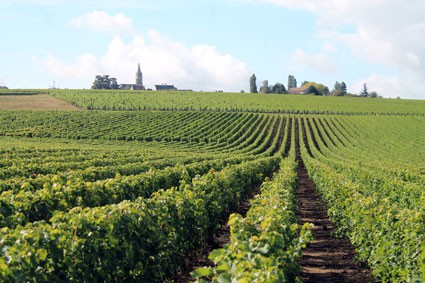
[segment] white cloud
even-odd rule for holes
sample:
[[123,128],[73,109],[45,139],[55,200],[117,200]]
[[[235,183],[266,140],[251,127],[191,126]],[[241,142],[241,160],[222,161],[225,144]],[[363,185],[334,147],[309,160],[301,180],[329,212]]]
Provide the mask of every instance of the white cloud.
[[[396,0],[348,0],[344,1],[336,0],[258,0],[258,1],[270,3],[292,9],[298,9],[307,10],[318,16],[317,25],[317,36],[327,42],[332,42],[342,48],[348,48],[357,59],[365,63],[376,64],[394,70],[398,76],[407,79],[399,80],[388,78],[382,81],[392,85],[394,89],[409,89],[415,97],[424,97],[424,93],[417,86],[422,85],[425,74],[424,64],[425,60],[425,42],[422,37],[425,32],[425,21],[423,17],[425,13],[425,1],[421,0],[402,1]],[[353,28],[350,32],[344,31],[344,26],[351,25]],[[412,87],[407,87],[404,82],[412,83]],[[394,96],[395,92],[391,92],[387,95]],[[418,79],[412,81],[412,77]],[[405,97],[405,93],[400,95]]]
[[365,82],[368,88],[369,92],[376,91],[380,95],[387,97],[393,98],[400,97],[412,99],[418,99],[417,93],[425,93],[425,84],[418,84],[418,82],[424,79],[422,79],[413,74],[409,75],[405,74],[404,76],[384,76],[376,74],[372,74],[367,77],[352,84],[349,88],[350,92],[359,94],[362,89]]
[[219,90],[232,91],[239,91],[247,87],[247,83],[250,73],[247,68],[246,64],[234,58],[230,55],[220,53],[214,46],[202,45],[188,46],[183,42],[177,42],[155,31],[150,31],[144,36],[135,36],[130,42],[126,42],[119,36],[115,36],[108,46],[105,54],[99,57],[90,54],[86,54],[75,58],[74,62],[67,64],[62,62],[50,55],[45,58],[35,58],[35,63],[45,69],[53,75],[60,77],[64,80],[71,81],[75,84],[85,84],[81,86],[88,88],[97,74],[108,74],[117,78],[119,83],[134,83],[137,63],[140,62],[144,78],[144,83],[148,88],[153,88],[155,84],[167,83],[176,85],[178,88],[211,91]]
[[119,13],[113,16],[110,15],[105,12],[101,11],[93,11],[73,19],[71,19],[69,23],[73,26],[80,28],[89,28],[95,31],[99,31],[111,33],[124,32],[130,32],[134,31],[132,19],[127,17],[123,14]]
[[294,0],[259,0],[260,2],[271,3],[277,5],[284,6],[288,8],[295,9],[301,9],[314,10],[317,5],[316,1],[312,0],[300,0],[302,1]]
[[320,53],[312,54],[306,52],[301,49],[297,49],[292,56],[292,65],[298,69],[311,68],[317,71],[330,74],[336,72],[336,67],[326,52],[330,48],[327,44],[325,51]]
[[37,65],[42,67],[59,78],[66,78],[70,79],[75,80],[83,79],[88,77],[92,77],[94,73],[99,73],[99,66],[98,61],[94,55],[88,54],[81,55],[76,57],[74,62],[70,64],[66,64],[62,62],[57,59],[51,54],[47,54],[47,58],[42,59],[35,57],[33,58],[33,62]]

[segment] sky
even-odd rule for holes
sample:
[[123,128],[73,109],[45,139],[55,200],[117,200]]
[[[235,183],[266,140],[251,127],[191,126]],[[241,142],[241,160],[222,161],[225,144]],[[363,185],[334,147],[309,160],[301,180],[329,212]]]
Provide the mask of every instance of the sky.
[[309,81],[325,84],[332,90],[336,81],[346,83],[349,92],[359,94],[366,83],[369,91],[375,91],[384,97],[394,98],[425,99],[425,1],[421,0],[183,0],[176,1],[161,0],[0,0],[0,84],[13,88],[48,88],[54,85],[60,88],[90,88],[96,75],[109,75],[117,78],[118,83],[134,83],[139,61],[143,73],[145,86],[153,89],[155,84],[172,84],[181,89],[192,89],[198,91],[249,91],[249,79],[252,74],[256,75],[258,88],[265,79],[271,85],[279,82],[287,85],[288,75],[294,75],[298,82]]

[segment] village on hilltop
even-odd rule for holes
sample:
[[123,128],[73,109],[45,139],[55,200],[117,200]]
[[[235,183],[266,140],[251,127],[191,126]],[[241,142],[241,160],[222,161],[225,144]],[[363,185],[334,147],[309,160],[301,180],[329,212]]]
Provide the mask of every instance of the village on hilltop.
[[[153,90],[151,89],[146,89],[143,83],[143,74],[140,67],[140,63],[139,62],[137,70],[134,84],[127,83],[119,84],[118,83],[116,78],[110,78],[109,75],[97,75],[92,85],[92,89],[106,89],[129,90]],[[155,91],[172,91],[178,89],[174,85],[170,85],[165,83],[161,84],[155,84]]]

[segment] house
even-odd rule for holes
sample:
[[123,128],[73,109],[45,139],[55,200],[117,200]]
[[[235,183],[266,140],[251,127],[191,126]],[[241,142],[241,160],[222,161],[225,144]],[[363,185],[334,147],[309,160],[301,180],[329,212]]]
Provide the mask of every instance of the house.
[[155,85],[155,89],[158,91],[170,91],[177,90],[177,89],[174,85],[162,84],[160,85]]
[[133,84],[120,84],[119,88],[122,90],[145,90],[145,87],[143,85]]
[[308,87],[301,87],[297,88],[290,88],[288,92],[288,93],[293,94],[307,94],[309,89]]

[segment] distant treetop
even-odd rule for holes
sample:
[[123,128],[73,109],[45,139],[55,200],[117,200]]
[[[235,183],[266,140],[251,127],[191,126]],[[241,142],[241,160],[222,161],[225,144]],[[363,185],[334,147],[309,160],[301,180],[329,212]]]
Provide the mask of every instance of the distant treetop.
[[251,78],[250,76],[250,92],[253,93],[258,93],[256,82],[256,78],[255,74],[252,74]]

